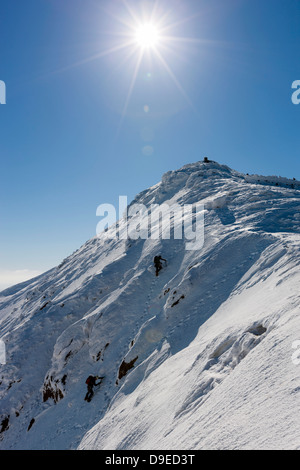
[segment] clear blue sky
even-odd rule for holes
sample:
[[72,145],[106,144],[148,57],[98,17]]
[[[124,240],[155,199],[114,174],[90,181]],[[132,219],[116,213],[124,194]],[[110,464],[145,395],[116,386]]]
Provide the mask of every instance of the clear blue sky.
[[[300,178],[300,107],[291,103],[292,81],[300,79],[300,4],[298,0],[165,0],[158,1],[116,0],[2,0],[0,7],[0,79],[6,83],[6,105],[0,105],[0,153],[1,163],[0,186],[0,288],[1,274],[18,270],[43,271],[56,265],[96,233],[96,207],[103,203],[117,204],[119,195],[127,195],[129,201],[140,191],[158,182],[164,172],[201,159],[205,156],[243,172]],[[161,39],[154,50],[146,50],[141,59],[141,48],[135,44],[124,47],[134,39],[133,30],[136,21],[145,22],[155,7],[154,23],[159,27]]]

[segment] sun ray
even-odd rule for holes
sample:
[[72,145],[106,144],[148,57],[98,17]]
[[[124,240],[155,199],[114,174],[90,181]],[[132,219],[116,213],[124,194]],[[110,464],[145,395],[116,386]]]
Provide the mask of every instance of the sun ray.
[[191,100],[178,80],[168,64],[162,56],[160,52],[158,50],[154,50],[158,58],[161,62],[178,89],[189,104],[193,109],[196,113],[197,111],[193,104]]
[[129,88],[126,98],[121,117],[119,125],[117,130],[117,134],[118,136],[120,130],[127,111],[130,100],[134,87],[140,67],[142,59],[144,54],[142,50],[140,50],[136,65],[134,71]]
[[134,45],[135,43],[134,39],[130,39],[130,40],[123,44],[120,44],[111,48],[81,60],[69,65],[62,68],[54,71],[48,74],[49,75],[53,75],[61,73],[63,73],[72,69],[86,64],[93,61],[114,53],[130,47]]
[[134,22],[134,26],[135,26],[139,25],[141,21],[139,17],[135,14],[134,10],[130,7],[127,1],[128,0],[123,0],[123,4],[124,4],[127,10]]
[[161,29],[162,34],[167,31],[175,28],[196,18],[201,15],[201,12],[199,12],[195,14],[184,18],[179,21],[167,24]]
[[133,75],[128,92],[123,110],[122,115],[123,116],[125,116],[132,93],[136,80],[142,59],[143,55],[143,53],[141,50],[135,67],[135,69]]
[[159,1],[157,0],[156,0],[153,6],[153,7],[150,17],[150,21],[151,23],[155,21],[156,21],[156,13],[158,6]]
[[163,38],[165,43],[174,43],[189,44],[202,45],[216,47],[227,48],[231,48],[236,46],[236,44],[231,43],[227,41],[221,41],[205,39],[188,37],[174,36],[165,36],[164,34]]

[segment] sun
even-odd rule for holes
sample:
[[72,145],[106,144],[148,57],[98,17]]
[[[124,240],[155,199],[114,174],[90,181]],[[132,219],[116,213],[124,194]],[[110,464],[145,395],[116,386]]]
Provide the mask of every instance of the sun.
[[160,37],[159,38],[159,33],[158,29],[154,24],[150,23],[146,23],[138,26],[135,33],[135,39],[137,44],[143,49],[153,49],[158,45]]
[[[122,0],[119,3],[125,7],[121,13],[116,14],[112,8],[110,15],[118,27],[115,31],[112,29],[113,42],[109,43],[107,48],[89,57],[83,59],[55,72],[57,73],[62,72],[74,67],[84,65],[91,61],[115,54],[119,54],[119,59],[118,68],[125,67],[126,63],[130,64],[132,75],[129,79],[128,91],[125,97],[119,128],[120,128],[127,111],[135,86],[139,78],[140,70],[147,65],[147,67],[160,66],[166,73],[190,106],[194,109],[193,103],[187,94],[176,75],[173,71],[171,65],[171,61],[174,57],[180,55],[176,52],[179,46],[192,44],[204,43],[208,42],[197,38],[174,36],[172,32],[174,28],[191,19],[187,18],[177,19],[173,17],[173,11],[162,8],[160,4],[160,0],[153,0],[153,8],[151,9],[142,7],[141,11],[136,8],[136,0]],[[151,77],[151,69],[147,69],[147,77]],[[145,103],[144,110],[148,114],[149,108]],[[106,37],[110,40],[110,35]]]

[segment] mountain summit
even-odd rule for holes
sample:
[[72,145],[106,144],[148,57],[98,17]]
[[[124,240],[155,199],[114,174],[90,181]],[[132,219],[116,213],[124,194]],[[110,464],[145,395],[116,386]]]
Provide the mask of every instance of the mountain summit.
[[[300,425],[297,414],[300,386],[298,361],[293,360],[300,337],[299,314],[300,182],[275,176],[245,175],[212,161],[201,161],[164,174],[161,182],[138,194],[128,207],[128,214],[87,242],[58,266],[36,278],[5,290],[0,295],[0,337],[6,351],[6,363],[0,366],[0,449],[233,449],[299,448]],[[152,236],[137,237],[142,225],[148,229],[149,217],[143,214],[142,223],[135,224],[136,207],[195,207],[194,216],[201,215],[202,226],[201,243],[194,249],[188,249],[189,240],[182,237],[162,237],[162,222],[157,216],[150,220]],[[85,380],[90,374],[105,377],[90,402],[84,401],[86,390]],[[158,253],[167,261],[156,277],[153,259]],[[135,237],[124,237],[129,222],[134,229]],[[195,230],[192,214],[186,213],[184,220]]]

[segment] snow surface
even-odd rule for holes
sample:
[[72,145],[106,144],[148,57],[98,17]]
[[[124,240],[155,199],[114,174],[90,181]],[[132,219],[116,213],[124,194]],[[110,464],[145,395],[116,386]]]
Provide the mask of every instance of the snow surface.
[[[186,250],[186,240],[110,240],[106,238],[112,229],[90,240],[57,267],[34,279],[0,292],[0,337],[6,344],[6,364],[0,366],[0,449],[184,449],[300,449],[300,425],[298,417],[300,398],[300,368],[292,360],[293,342],[300,339],[299,316],[300,182],[286,178],[243,175],[221,164],[197,162],[163,175],[161,182],[139,194],[132,203],[204,204],[205,241],[201,251]],[[106,377],[90,403],[84,401],[86,390],[85,379],[91,373]],[[152,258],[159,253],[168,260],[168,265],[155,277]],[[125,221],[119,220],[118,227],[123,232]]]

